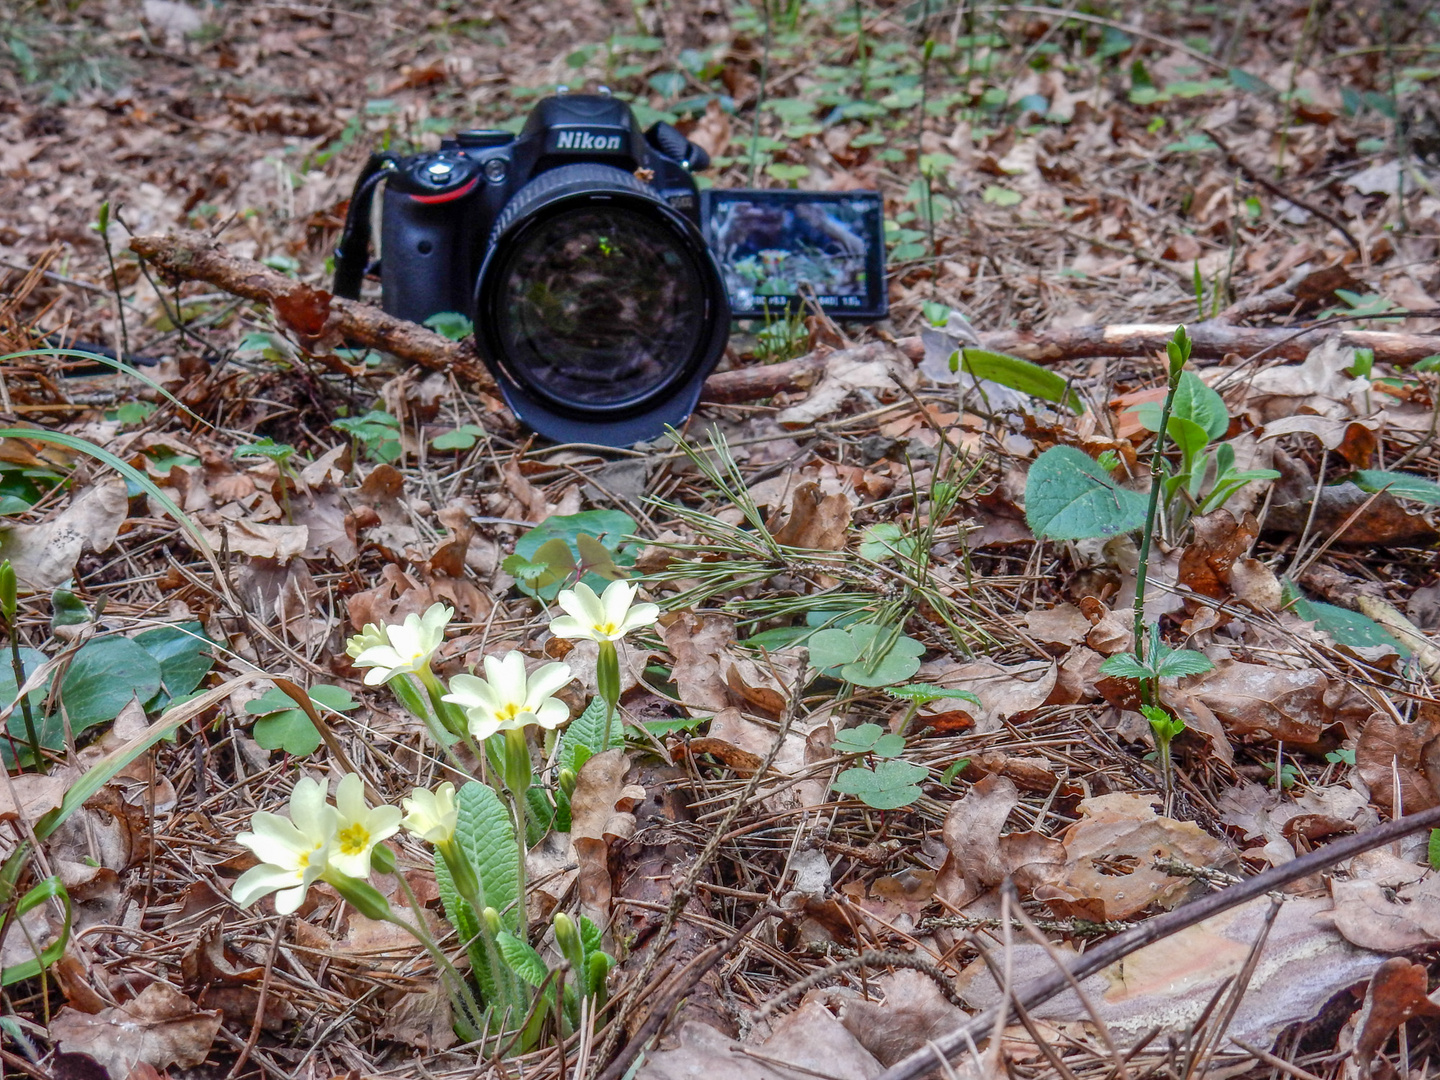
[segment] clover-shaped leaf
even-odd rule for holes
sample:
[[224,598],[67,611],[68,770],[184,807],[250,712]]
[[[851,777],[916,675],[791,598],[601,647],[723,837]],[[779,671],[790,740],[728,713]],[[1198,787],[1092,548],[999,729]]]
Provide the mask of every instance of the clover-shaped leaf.
[[913,702],[919,707],[937,700],[946,699],[964,700],[977,706],[983,706],[981,700],[972,692],[960,689],[947,688],[925,683],[912,683],[888,688],[886,693],[892,697]]
[[919,670],[924,645],[916,639],[903,635],[895,636],[895,628],[866,624],[857,624],[844,629],[832,628],[819,631],[808,640],[811,664],[823,675],[867,687],[880,687],[904,682]]
[[[320,735],[308,717],[287,694],[277,688],[272,688],[259,698],[245,704],[245,712],[258,717],[252,733],[260,747],[271,750],[282,749],[293,756],[302,756],[314,752],[322,742]],[[319,708],[340,712],[351,711],[359,705],[349,693],[338,687],[321,684],[309,689],[309,697]]]
[[485,430],[477,425],[466,424],[434,436],[430,441],[430,445],[436,450],[467,450],[473,447],[479,439],[486,434]]
[[918,784],[928,776],[928,770],[921,766],[898,760],[890,760],[878,763],[873,770],[865,767],[853,767],[840,773],[832,785],[833,790],[842,794],[854,795],[871,808],[883,810],[897,809],[913,803],[922,793]]
[[882,758],[896,758],[904,751],[905,743],[903,736],[893,733],[886,733],[881,726],[873,723],[864,723],[855,728],[839,732],[831,747],[843,754],[873,754]]

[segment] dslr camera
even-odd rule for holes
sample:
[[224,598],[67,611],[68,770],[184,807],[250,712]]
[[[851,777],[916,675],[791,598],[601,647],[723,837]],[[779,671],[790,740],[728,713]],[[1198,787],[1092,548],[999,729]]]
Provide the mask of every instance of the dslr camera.
[[[384,311],[420,323],[442,313],[461,313],[473,323],[476,346],[513,413],[535,431],[554,440],[624,447],[656,436],[687,419],[727,344],[732,317],[773,317],[808,301],[842,319],[885,316],[883,208],[876,192],[702,191],[693,175],[709,166],[708,154],[667,122],[642,130],[628,105],[608,94],[572,94],[563,92],[538,102],[519,134],[489,129],[459,131],[436,151],[409,156],[373,154],[355,185],[335,263],[334,294],[357,299],[365,274],[378,274]],[[370,261],[375,191],[380,190],[378,262]]]

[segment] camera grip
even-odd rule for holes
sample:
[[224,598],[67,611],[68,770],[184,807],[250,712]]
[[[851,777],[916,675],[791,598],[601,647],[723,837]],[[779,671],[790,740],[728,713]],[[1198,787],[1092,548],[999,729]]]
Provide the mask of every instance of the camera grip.
[[470,317],[470,281],[456,237],[456,217],[453,206],[424,204],[387,186],[384,195],[381,235],[382,275],[382,307],[388,314],[419,323],[439,312],[456,312]]

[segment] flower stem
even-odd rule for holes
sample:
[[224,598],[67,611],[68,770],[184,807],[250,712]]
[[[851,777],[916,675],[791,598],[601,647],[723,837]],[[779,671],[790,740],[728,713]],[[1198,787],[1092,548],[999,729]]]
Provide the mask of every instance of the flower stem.
[[600,642],[596,670],[597,688],[607,707],[603,738],[599,752],[605,752],[611,749],[611,736],[613,719],[617,708],[620,695],[620,675],[618,654],[614,641],[605,640]]
[[397,873],[396,878],[416,918],[416,926],[392,914],[388,921],[410,933],[426,950],[441,972],[455,988],[451,993],[452,1000],[458,1005],[466,1031],[462,1032],[467,1041],[478,1039],[484,1026],[483,1011],[475,999],[468,984],[425,929],[423,912],[411,887],[402,874]]
[[523,793],[519,795],[511,791],[511,800],[516,821],[517,863],[517,921],[520,941],[528,941],[526,869],[526,814]]

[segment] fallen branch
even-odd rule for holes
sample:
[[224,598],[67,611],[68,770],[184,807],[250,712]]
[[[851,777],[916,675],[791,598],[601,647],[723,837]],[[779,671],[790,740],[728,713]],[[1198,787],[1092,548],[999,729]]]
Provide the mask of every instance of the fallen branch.
[[[1015,1008],[1028,1011],[1058,995],[1075,981],[1082,981],[1145,946],[1351,858],[1418,831],[1440,825],[1440,805],[1346,837],[1236,884],[1149,920],[1104,943],[1089,948],[1066,967],[1037,978],[1016,993],[1013,1000]],[[937,1052],[952,1060],[1002,1027],[1013,1005],[1010,997],[976,1015],[963,1026],[936,1039],[879,1074],[874,1080],[917,1080],[935,1070]]]
[[[240,297],[269,305],[308,348],[332,347],[344,341],[384,351],[426,368],[450,371],[477,388],[494,390],[494,380],[468,341],[456,342],[419,325],[390,316],[374,305],[339,298],[230,252],[203,234],[182,231],[162,236],[133,236],[129,247],[173,278],[203,281]],[[1336,335],[1342,345],[1372,350],[1377,362],[1406,364],[1440,353],[1440,335],[1357,330],[1264,328],[1237,326],[1223,320],[1208,320],[1189,327],[1194,359],[1220,360],[1230,355],[1302,360],[1312,348]],[[1175,326],[1162,324],[1124,324],[1035,331],[1004,330],[979,333],[981,347],[1045,364],[1099,357],[1147,357],[1163,354]],[[736,404],[809,388],[826,368],[829,354],[813,353],[789,362],[717,373],[707,380],[701,400],[718,404]],[[919,337],[906,337],[892,344],[913,361],[924,355]],[[857,348],[884,349],[878,343]]]

